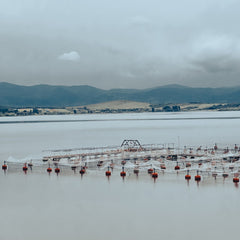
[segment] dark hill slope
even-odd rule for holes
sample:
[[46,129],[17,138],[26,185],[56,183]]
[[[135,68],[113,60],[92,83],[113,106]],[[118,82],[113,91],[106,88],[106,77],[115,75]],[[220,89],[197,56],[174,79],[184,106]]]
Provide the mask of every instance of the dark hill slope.
[[58,86],[46,85],[22,86],[6,83],[0,83],[0,106],[8,106],[21,107],[30,106],[53,107],[59,107],[83,105],[93,104],[103,102],[118,100],[124,100],[146,102],[156,104],[197,102],[202,103],[240,103],[240,87],[228,88],[193,88],[177,85],[169,85],[161,87],[151,88],[142,90],[132,89],[118,89],[104,90],[85,85],[77,86]]

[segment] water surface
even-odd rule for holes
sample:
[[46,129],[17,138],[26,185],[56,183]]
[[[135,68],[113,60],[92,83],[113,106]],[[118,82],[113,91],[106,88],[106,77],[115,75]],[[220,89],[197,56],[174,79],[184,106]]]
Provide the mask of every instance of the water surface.
[[[193,181],[187,184],[182,174],[161,174],[155,183],[147,174],[140,175],[138,179],[132,175],[122,180],[116,171],[108,181],[102,172],[89,173],[82,178],[77,174],[48,175],[45,171],[35,171],[24,174],[20,169],[10,170],[5,174],[1,171],[0,176],[0,187],[1,191],[0,206],[0,240],[85,239],[89,240],[118,239],[217,239],[236,238],[238,234],[238,223],[240,211],[239,204],[240,193],[238,187],[233,184],[231,178],[224,180],[220,178],[215,181],[212,177],[205,176],[199,184]],[[31,159],[41,160],[46,150],[72,148],[91,146],[120,145],[124,139],[138,139],[142,143],[172,143],[189,146],[210,145],[217,143],[222,146],[239,144],[239,112],[203,112],[199,113],[171,113],[96,115],[58,116],[49,116],[0,118],[0,161],[7,160],[14,162],[22,162]]]

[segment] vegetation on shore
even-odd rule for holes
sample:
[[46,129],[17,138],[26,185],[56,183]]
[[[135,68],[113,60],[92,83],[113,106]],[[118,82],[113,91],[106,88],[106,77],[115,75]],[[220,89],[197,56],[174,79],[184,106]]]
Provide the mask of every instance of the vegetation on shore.
[[141,112],[166,112],[203,111],[240,111],[240,104],[221,104],[217,103],[211,104],[199,104],[195,103],[185,104],[152,104],[139,102],[123,101],[115,101],[111,102],[107,102],[98,104],[90,105],[69,107],[59,108],[49,107],[44,108],[36,107],[34,108],[30,107],[20,108],[4,107],[0,107],[0,116],[17,116],[40,115],[55,115],[78,114],[91,114],[114,113],[118,113]]

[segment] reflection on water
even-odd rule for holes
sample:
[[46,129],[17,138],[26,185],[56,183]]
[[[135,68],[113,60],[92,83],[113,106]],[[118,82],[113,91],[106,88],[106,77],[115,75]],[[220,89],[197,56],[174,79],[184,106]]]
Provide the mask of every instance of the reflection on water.
[[81,179],[79,175],[71,176],[61,176],[42,174],[35,174],[11,173],[5,175],[1,172],[0,177],[1,197],[0,204],[0,220],[1,226],[0,239],[67,239],[124,239],[189,239],[224,239],[238,235],[239,198],[239,191],[230,180],[223,183],[221,179],[216,182],[211,178],[199,183],[199,187],[192,179],[188,185],[182,175],[160,176],[156,183],[147,176],[136,179],[135,175],[122,181],[119,176],[113,176],[108,180],[103,176],[85,176]]

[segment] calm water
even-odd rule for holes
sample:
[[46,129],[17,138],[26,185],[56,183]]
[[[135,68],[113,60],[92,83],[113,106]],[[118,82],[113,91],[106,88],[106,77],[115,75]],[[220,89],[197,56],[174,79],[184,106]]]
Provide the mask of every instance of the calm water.
[[[137,179],[133,176],[127,177],[123,182],[118,173],[114,173],[109,182],[102,174],[88,174],[81,179],[79,175],[50,175],[31,172],[25,175],[21,172],[10,171],[5,174],[1,171],[0,178],[1,197],[0,202],[0,240],[57,239],[124,239],[222,239],[238,237],[238,222],[240,211],[239,205],[240,191],[233,183],[231,179],[214,181],[211,177],[205,177],[198,186],[193,180],[188,185],[181,175],[160,175],[155,184],[148,176],[141,176]],[[29,117],[15,118],[0,118],[0,157],[1,163],[5,160],[20,162],[31,159],[40,159],[44,154],[46,150],[95,146],[120,145],[124,139],[139,139],[143,144],[152,143],[172,143],[191,146],[205,145],[212,146],[215,142],[222,146],[239,144],[240,112],[226,112],[202,113],[191,113],[165,114],[161,113],[151,114],[94,115]]]
[[0,156],[1,160],[12,158],[17,160],[42,157],[44,150],[75,148],[93,146],[97,146],[120,145],[124,139],[138,139],[142,144],[155,143],[173,143],[178,144],[178,138],[181,146],[213,146],[214,143],[224,146],[239,143],[240,112],[198,112],[196,113],[193,112],[189,113],[160,113],[122,114],[59,116],[16,117],[10,118],[0,118]]

